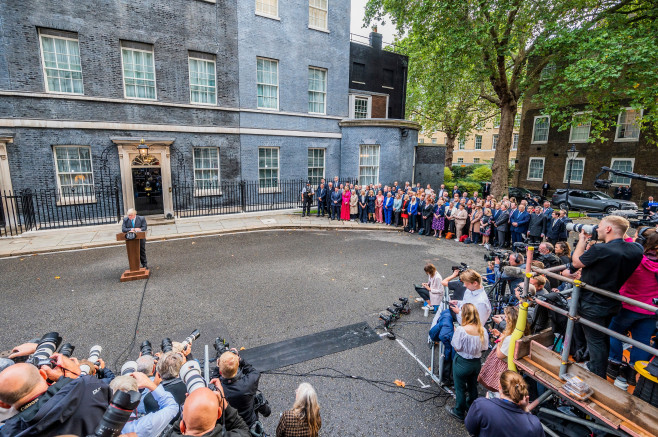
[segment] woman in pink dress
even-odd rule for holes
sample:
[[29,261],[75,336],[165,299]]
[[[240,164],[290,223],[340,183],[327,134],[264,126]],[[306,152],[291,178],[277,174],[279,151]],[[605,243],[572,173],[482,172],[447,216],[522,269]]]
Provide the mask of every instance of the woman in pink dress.
[[350,202],[351,194],[349,189],[345,188],[342,195],[341,220],[345,220],[349,221],[350,219]]
[[379,191],[376,197],[375,210],[375,219],[377,223],[383,223],[383,203],[385,198],[382,192],[383,191]]

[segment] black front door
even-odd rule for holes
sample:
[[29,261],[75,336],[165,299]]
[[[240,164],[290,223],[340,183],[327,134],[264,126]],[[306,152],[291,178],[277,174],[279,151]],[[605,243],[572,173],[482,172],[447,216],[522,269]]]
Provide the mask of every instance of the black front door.
[[135,209],[139,215],[164,214],[163,201],[162,184],[161,171],[161,167],[144,167],[142,168],[132,168],[133,189],[135,198]]

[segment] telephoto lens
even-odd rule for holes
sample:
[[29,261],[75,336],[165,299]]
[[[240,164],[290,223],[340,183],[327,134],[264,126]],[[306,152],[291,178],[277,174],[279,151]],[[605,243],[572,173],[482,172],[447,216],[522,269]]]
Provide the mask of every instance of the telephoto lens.
[[130,417],[133,411],[139,404],[141,397],[140,391],[130,391],[126,392],[117,390],[114,394],[109,405],[93,435],[95,437],[115,437],[120,435],[123,428]]
[[62,345],[59,351],[60,354],[70,358],[72,355],[75,348],[76,347],[69,343],[65,343],[67,344]]
[[141,344],[140,348],[140,352],[142,356],[153,356],[152,344],[147,340],[146,340]]
[[207,387],[207,384],[201,374],[201,370],[198,362],[194,360],[191,360],[184,363],[180,370],[180,377],[186,385],[188,394],[192,393],[195,390],[202,387]]
[[134,361],[128,361],[122,366],[120,374],[123,376],[125,375],[129,375],[137,371],[137,363]]
[[39,367],[43,365],[47,365],[52,366],[50,358],[61,343],[62,339],[57,332],[51,332],[44,335],[39,342],[36,350],[33,355],[29,358],[27,362],[36,366]]
[[218,358],[225,352],[229,350],[230,346],[228,342],[224,339],[220,337],[217,337],[213,345],[217,353],[217,358]]
[[190,344],[195,340],[199,338],[200,334],[200,330],[196,329],[181,343],[184,351],[188,346]]
[[164,338],[161,343],[161,349],[163,353],[167,353],[172,351],[173,345],[172,347],[172,342],[170,338]]
[[[99,345],[94,345],[90,350],[88,361],[97,365],[99,363],[100,355],[102,351],[102,347]],[[91,374],[91,370],[90,366],[86,364],[80,365],[81,375],[82,376]]]

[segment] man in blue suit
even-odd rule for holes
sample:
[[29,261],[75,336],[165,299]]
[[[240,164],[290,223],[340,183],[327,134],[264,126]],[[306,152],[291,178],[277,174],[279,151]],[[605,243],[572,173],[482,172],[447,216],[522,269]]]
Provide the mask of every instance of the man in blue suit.
[[552,217],[553,210],[550,206],[550,202],[549,201],[545,201],[543,204],[543,213],[547,221],[550,221]]
[[340,191],[338,186],[334,186],[334,190],[331,194],[331,218],[332,220],[336,219],[340,219],[340,211],[342,200],[342,195]]
[[520,204],[516,210],[512,214],[510,218],[512,243],[521,242],[523,241],[523,237],[527,231],[530,219],[529,214],[525,210],[525,204]]
[[[147,231],[147,224],[146,219],[142,216],[137,216],[135,209],[130,208],[127,212],[127,217],[123,218],[122,229],[123,233],[132,232]],[[148,270],[146,252],[145,246],[146,240],[145,238],[140,240],[140,259],[141,265]]]
[[558,211],[553,211],[552,216],[550,221],[546,222],[546,229],[544,233],[548,241],[553,245],[558,241],[567,241],[565,240],[561,240],[561,237],[566,230],[564,222],[560,219]]
[[324,178],[316,191],[317,203],[317,217],[319,217],[321,213],[324,218],[325,215],[325,204],[327,196],[326,197],[327,191],[324,184]]

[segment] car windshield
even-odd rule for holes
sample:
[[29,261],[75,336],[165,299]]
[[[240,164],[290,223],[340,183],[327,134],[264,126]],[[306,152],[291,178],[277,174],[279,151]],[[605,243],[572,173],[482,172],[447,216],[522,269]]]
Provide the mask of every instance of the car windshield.
[[608,194],[598,191],[593,191],[595,192],[591,192],[601,198],[607,199],[611,199],[611,198]]

